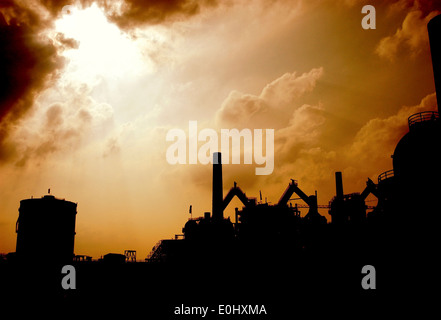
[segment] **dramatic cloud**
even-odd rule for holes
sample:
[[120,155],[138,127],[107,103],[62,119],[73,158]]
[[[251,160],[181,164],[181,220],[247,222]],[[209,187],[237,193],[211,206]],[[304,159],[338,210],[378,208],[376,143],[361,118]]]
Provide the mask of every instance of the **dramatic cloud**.
[[[408,132],[408,117],[416,113],[424,111],[437,111],[436,94],[432,93],[422,99],[420,104],[410,107],[404,106],[395,114],[386,118],[375,118],[366,123],[358,132],[350,148],[348,149],[347,156],[350,160],[351,166],[357,167],[358,171],[375,173],[378,168],[382,168],[385,170],[391,169],[392,162],[390,157],[393,153],[396,145],[403,135]],[[358,164],[363,163],[363,168]]]
[[435,94],[427,95],[418,105],[410,107],[402,107],[397,113],[385,118],[373,118],[361,127],[347,145],[338,145],[331,149],[328,145],[328,138],[324,133],[324,125],[332,127],[337,125],[334,118],[330,117],[324,105],[299,104],[298,101],[307,93],[313,91],[324,72],[322,68],[316,68],[299,76],[294,73],[284,75],[273,81],[264,88],[259,96],[244,94],[235,91],[230,94],[216,114],[217,126],[247,128],[271,127],[275,129],[275,172],[269,177],[254,177],[252,170],[229,168],[226,177],[232,176],[246,186],[251,188],[255,183],[262,184],[262,179],[273,186],[280,185],[281,176],[297,178],[308,191],[320,184],[325,189],[332,189],[332,173],[338,170],[346,173],[346,178],[352,181],[350,187],[362,188],[367,177],[374,179],[380,172],[393,168],[390,156],[401,137],[408,131],[407,118],[416,112],[436,110],[436,101]]
[[270,83],[263,89],[260,97],[264,100],[270,102],[273,107],[277,108],[290,103],[295,99],[312,90],[315,86],[317,81],[323,74],[323,68],[316,68],[299,76],[295,73],[287,73]]
[[[10,142],[6,141],[11,129],[33,106],[36,98],[44,89],[49,87],[59,75],[65,62],[61,54],[64,49],[76,49],[80,46],[78,41],[68,38],[63,33],[57,33],[52,39],[48,35],[47,30],[53,27],[54,20],[62,15],[64,6],[69,5],[85,8],[91,5],[93,1],[86,0],[74,1],[31,1],[12,0],[0,2],[0,41],[1,45],[0,60],[0,162],[8,161],[15,149]],[[118,2],[96,1],[105,11],[109,19],[125,30],[141,25],[160,23],[172,18],[183,18],[197,14],[202,6],[215,6],[215,1],[205,1],[201,2],[189,0],[163,1],[150,1],[128,0]]]
[[324,124],[326,119],[323,113],[323,108],[319,106],[302,105],[302,106],[295,110],[292,115],[287,126],[276,131],[276,153],[280,164],[292,161],[302,149],[308,148],[307,149],[316,147],[315,145],[319,140],[321,132],[320,126]]
[[413,8],[408,12],[403,21],[402,24],[393,35],[387,36],[381,39],[376,48],[375,51],[379,56],[393,61],[397,55],[402,52],[414,56],[423,50],[428,49],[428,44],[427,23],[440,12],[435,9],[440,7],[431,1],[399,1],[391,5],[392,10],[394,9],[406,7],[412,5]]
[[[303,97],[314,89],[317,83],[324,73],[323,68],[315,68],[298,76],[296,72],[284,74],[265,86],[259,96],[245,94],[235,91],[231,92],[216,114],[216,123],[219,128],[270,128],[275,130],[274,152],[275,166],[276,167],[274,176],[280,176],[281,172],[292,171],[288,174],[305,172],[306,162],[318,158],[322,159],[333,156],[323,153],[318,144],[322,132],[321,127],[326,120],[323,107],[299,103],[299,99]],[[238,170],[230,169],[228,174],[240,179],[241,183],[248,186],[258,181],[253,172],[242,167]],[[285,167],[287,166],[293,169],[294,162],[297,166],[293,171]],[[260,179],[275,179],[272,177],[260,177]],[[300,167],[298,160],[303,161]]]
[[[63,60],[58,53],[57,46],[41,32],[51,25],[51,14],[55,13],[63,3],[63,1],[57,2],[32,3],[33,5],[28,7],[23,1],[3,1],[0,6],[0,41],[1,45],[0,58],[0,161],[5,161],[10,155],[11,149],[5,140],[9,134],[10,129],[32,106],[35,99],[42,90],[50,85],[57,76],[59,71],[63,65]],[[66,42],[61,36],[58,40]]]
[[203,6],[214,6],[218,2],[214,0],[205,0],[201,1],[193,0],[175,0],[167,1],[155,0],[151,1],[135,0],[118,1],[114,1],[110,2],[106,1],[98,1],[105,10],[111,22],[115,22],[121,29],[131,29],[135,27],[150,24],[156,24],[171,20],[181,19],[198,14]]
[[307,92],[312,91],[317,81],[323,74],[323,68],[314,68],[310,72],[297,76],[296,72],[284,74],[264,87],[259,96],[241,93],[236,91],[232,91],[223,103],[221,107],[216,114],[216,124],[221,127],[223,126],[240,128],[244,127],[251,128],[279,128],[287,124],[295,108],[299,107],[294,101]]
[[[63,102],[52,103],[47,109],[41,108],[37,109],[34,118],[41,119],[41,121],[23,120],[25,125],[12,134],[11,138],[16,144],[17,159],[15,165],[22,166],[26,165],[29,159],[38,164],[44,161],[48,155],[58,152],[71,152],[77,149],[83,141],[84,137],[89,136],[95,132],[109,131],[112,126],[113,110],[108,104],[97,102],[88,96],[81,93],[75,95],[70,92],[65,95],[70,98]],[[117,147],[116,142],[109,141],[104,147],[106,156],[111,152],[115,152]]]
[[284,171],[305,183],[311,188],[318,185],[325,186],[329,183],[334,171],[343,171],[347,180],[351,182],[350,186],[357,188],[363,187],[367,177],[375,179],[381,172],[392,169],[392,161],[391,157],[398,142],[408,131],[408,117],[416,113],[424,111],[437,111],[436,94],[432,93],[423,98],[418,105],[410,106],[404,106],[396,113],[388,117],[372,119],[362,126],[348,145],[341,145],[334,149],[326,149],[326,139],[321,129],[321,125],[324,121],[333,122],[321,112],[320,108],[304,107],[298,109],[293,116],[293,120],[297,120],[298,126],[291,122],[291,126],[278,131],[277,156],[287,158],[280,164],[284,167]]

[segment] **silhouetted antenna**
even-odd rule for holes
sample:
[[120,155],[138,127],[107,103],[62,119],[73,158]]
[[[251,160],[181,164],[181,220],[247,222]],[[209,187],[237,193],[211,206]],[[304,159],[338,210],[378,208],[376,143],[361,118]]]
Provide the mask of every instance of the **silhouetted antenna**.
[[48,194],[50,194],[50,187],[48,190]]

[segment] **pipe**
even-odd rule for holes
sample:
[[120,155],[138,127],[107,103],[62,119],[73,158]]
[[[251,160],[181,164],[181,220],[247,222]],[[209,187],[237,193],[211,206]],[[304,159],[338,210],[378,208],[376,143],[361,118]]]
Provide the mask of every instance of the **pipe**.
[[212,217],[214,221],[219,221],[223,220],[223,189],[222,174],[222,170],[221,153],[216,151],[213,155],[213,170],[212,193]]
[[441,40],[440,42],[441,34],[441,15],[438,15],[430,20],[427,26],[428,30],[430,47],[431,53],[434,78],[438,108],[438,113],[441,103]]
[[336,191],[336,198],[339,199],[343,199],[343,194],[344,196],[343,190],[342,173],[343,172],[335,172]]

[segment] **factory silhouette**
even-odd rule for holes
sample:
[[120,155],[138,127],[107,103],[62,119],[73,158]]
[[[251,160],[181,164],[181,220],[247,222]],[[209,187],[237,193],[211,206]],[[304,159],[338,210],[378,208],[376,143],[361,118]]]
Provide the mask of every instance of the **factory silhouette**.
[[[13,296],[37,297],[43,288],[49,288],[45,295],[60,301],[84,302],[97,297],[107,301],[148,301],[151,309],[168,310],[173,303],[195,302],[217,303],[221,299],[235,301],[245,298],[269,304],[269,310],[274,315],[287,311],[294,297],[312,297],[310,301],[332,299],[335,293],[372,299],[399,292],[403,296],[414,293],[431,283],[436,272],[436,254],[439,250],[439,205],[441,173],[441,126],[438,112],[427,111],[411,115],[408,119],[409,130],[398,143],[392,156],[392,169],[379,174],[377,181],[368,179],[361,193],[344,193],[344,175],[340,172],[335,173],[336,195],[328,203],[330,222],[318,212],[317,194],[307,194],[298,181],[287,178],[287,186],[277,203],[271,204],[249,197],[235,182],[224,197],[223,189],[221,153],[213,153],[212,210],[197,218],[190,218],[182,228],[182,234],[158,242],[143,262],[136,262],[136,252],[128,250],[123,254],[110,253],[98,261],[92,261],[90,257],[74,255],[75,223],[78,205],[49,194],[41,198],[21,200],[16,228],[17,236],[16,251],[0,264],[4,271],[2,277]],[[428,27],[438,107],[441,103],[441,14],[429,22]],[[70,264],[76,267],[77,290],[65,291],[60,287],[60,266]],[[365,264],[375,266],[377,273],[377,290],[366,291],[361,288],[362,268]],[[235,196],[243,203],[242,209],[236,208],[234,221],[224,216],[224,211]],[[303,201],[308,210],[306,215],[300,216],[299,206],[290,201],[294,196]],[[366,198],[371,194],[377,198],[377,205],[369,213]],[[38,277],[29,275],[30,265],[35,265],[41,273]]]

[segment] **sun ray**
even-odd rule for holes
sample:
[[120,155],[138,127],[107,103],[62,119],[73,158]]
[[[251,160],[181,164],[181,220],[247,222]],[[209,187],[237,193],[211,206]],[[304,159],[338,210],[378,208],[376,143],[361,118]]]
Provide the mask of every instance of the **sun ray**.
[[64,13],[61,18],[56,21],[52,37],[59,40],[65,40],[61,43],[67,50],[63,50],[63,55],[69,60],[67,71],[71,77],[84,81],[102,78],[109,80],[122,78],[128,75],[132,77],[137,75],[150,66],[147,58],[142,55],[141,51],[136,41],[131,38],[120,30],[116,25],[109,22],[101,9],[94,4],[85,9],[70,8],[69,12]]

